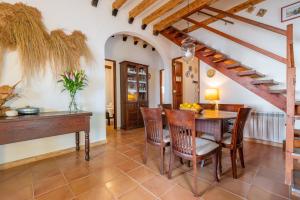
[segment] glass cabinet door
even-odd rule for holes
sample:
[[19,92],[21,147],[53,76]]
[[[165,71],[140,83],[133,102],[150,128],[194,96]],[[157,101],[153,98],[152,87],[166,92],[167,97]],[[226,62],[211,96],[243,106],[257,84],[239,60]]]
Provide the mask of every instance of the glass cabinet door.
[[139,101],[147,101],[148,95],[147,96],[148,89],[147,80],[148,76],[147,78],[147,72],[145,67],[140,67],[138,71],[138,79],[139,85],[138,83],[139,88],[138,86],[139,94]]
[[127,80],[128,87],[127,96],[127,100],[130,102],[136,102],[138,97],[138,83],[137,79],[138,75],[137,68],[134,66],[132,66],[128,65],[127,70],[127,75],[128,73]]

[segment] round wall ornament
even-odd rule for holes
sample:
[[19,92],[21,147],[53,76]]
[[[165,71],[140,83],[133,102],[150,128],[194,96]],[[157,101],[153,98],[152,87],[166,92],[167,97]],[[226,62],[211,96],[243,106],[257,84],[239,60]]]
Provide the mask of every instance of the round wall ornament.
[[210,78],[214,77],[215,73],[216,75],[216,70],[212,69],[208,69],[207,72],[207,76]]

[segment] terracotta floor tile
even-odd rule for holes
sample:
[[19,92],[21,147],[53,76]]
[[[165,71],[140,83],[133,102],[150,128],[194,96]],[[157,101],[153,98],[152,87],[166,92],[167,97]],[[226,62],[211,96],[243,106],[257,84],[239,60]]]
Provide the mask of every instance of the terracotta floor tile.
[[41,195],[42,194],[46,193],[50,191],[66,184],[66,182],[64,178],[61,174],[55,176],[49,177],[40,181],[35,182],[34,185],[34,195],[37,196]]
[[2,200],[28,200],[33,198],[33,190],[32,186],[26,186],[17,190],[14,189],[14,186],[10,186],[12,187],[7,190],[2,191],[1,189],[0,195],[1,193],[0,198]]
[[283,183],[276,182],[274,181],[261,176],[258,176],[254,178],[253,185],[260,187],[269,192],[277,194],[281,196],[288,197],[289,193],[289,189],[288,186]]
[[45,194],[38,197],[37,200],[70,200],[74,197],[70,190],[67,186],[62,186],[64,187],[57,188],[57,189]]
[[156,197],[152,195],[152,194],[140,187],[137,187],[137,188],[123,195],[118,199],[123,200],[142,200],[140,199],[147,200],[155,200],[156,198]]
[[219,188],[220,187],[214,187],[214,188],[208,191],[202,196],[201,197],[202,199],[207,200],[242,200],[242,198],[235,195],[231,193]]
[[132,190],[138,186],[138,184],[128,177],[124,175],[122,175],[105,184],[106,188],[113,194],[115,198],[117,198],[126,193]]
[[247,199],[252,200],[286,200],[286,198],[281,197],[266,191],[258,187],[254,186],[253,185],[250,189]]
[[114,200],[114,198],[112,194],[107,190],[105,186],[97,186],[90,190],[81,194],[76,198],[79,200]]
[[164,194],[161,197],[162,200],[195,200],[199,198],[195,197],[193,193],[187,190],[180,186],[176,185]]
[[132,157],[137,155],[141,155],[142,153],[142,152],[135,149],[131,150],[129,150],[129,151],[122,153],[129,157]]
[[134,161],[130,160],[128,161],[126,161],[121,163],[116,166],[117,168],[124,172],[127,172],[141,166],[142,165]]
[[90,173],[88,167],[81,165],[83,166],[74,167],[76,168],[67,169],[63,171],[65,178],[66,176],[67,181],[69,181],[70,182],[75,180],[86,176]]
[[170,189],[173,185],[174,187],[174,182],[164,177],[160,176],[156,176],[152,178],[143,183],[142,185],[150,191],[157,196],[160,196]]
[[[192,192],[194,188],[194,182],[193,176],[187,173],[177,176],[175,180],[177,184]],[[211,187],[209,183],[206,181],[202,179],[197,178],[197,193],[200,194],[204,193],[207,190]]]
[[226,178],[222,178],[219,184],[217,185],[233,193],[243,197],[247,197],[248,192],[249,192],[251,185],[245,182],[235,179],[234,179],[231,177],[224,177]]
[[128,175],[139,182],[140,183],[142,183],[155,176],[154,172],[153,172],[149,169],[143,166],[140,167],[130,171],[129,173],[128,171]]
[[87,191],[97,186],[105,184],[102,182],[104,181],[99,180],[99,178],[93,175],[89,175],[89,176],[79,179],[70,183],[70,186],[73,192],[77,195]]

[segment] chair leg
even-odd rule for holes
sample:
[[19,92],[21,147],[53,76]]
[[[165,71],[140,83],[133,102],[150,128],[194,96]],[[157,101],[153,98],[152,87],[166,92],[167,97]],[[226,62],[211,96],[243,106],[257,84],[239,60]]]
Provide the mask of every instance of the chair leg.
[[218,162],[219,166],[219,172],[221,176],[222,172],[222,147],[220,147],[219,156],[219,164]]
[[164,157],[165,153],[165,147],[162,147],[160,151],[161,155],[160,173],[162,176],[164,173],[164,159],[165,155]]
[[213,161],[214,170],[215,178],[216,181],[219,182],[218,169],[219,156],[220,152],[219,154],[219,149],[218,149],[214,156]]
[[168,179],[171,179],[172,177],[172,172],[173,168],[174,158],[173,153],[171,148],[170,155],[169,168],[168,175]]
[[237,153],[236,150],[230,150],[231,157],[232,167],[233,178],[236,179],[237,179],[237,170],[236,161],[236,157]]
[[183,166],[184,163],[182,158],[180,158],[180,162]]
[[193,161],[193,180],[194,184],[193,191],[195,197],[199,196],[197,186],[197,162],[194,158]]
[[242,168],[245,168],[244,159],[243,151],[243,147],[241,147],[237,150],[239,151],[239,156]]
[[146,141],[145,143],[144,156],[143,163],[146,164],[147,163],[148,151],[148,145]]

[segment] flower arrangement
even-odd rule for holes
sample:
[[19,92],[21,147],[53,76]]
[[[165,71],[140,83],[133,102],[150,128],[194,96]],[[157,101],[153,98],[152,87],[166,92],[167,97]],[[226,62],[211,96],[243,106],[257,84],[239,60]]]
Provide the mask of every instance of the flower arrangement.
[[74,112],[78,111],[78,107],[76,101],[76,95],[78,91],[83,90],[86,85],[87,87],[87,77],[83,69],[79,71],[77,70],[67,70],[63,75],[62,73],[61,78],[58,82],[63,84],[64,90],[63,88],[62,92],[67,90],[69,93],[71,100],[69,106],[69,110],[70,112]]

